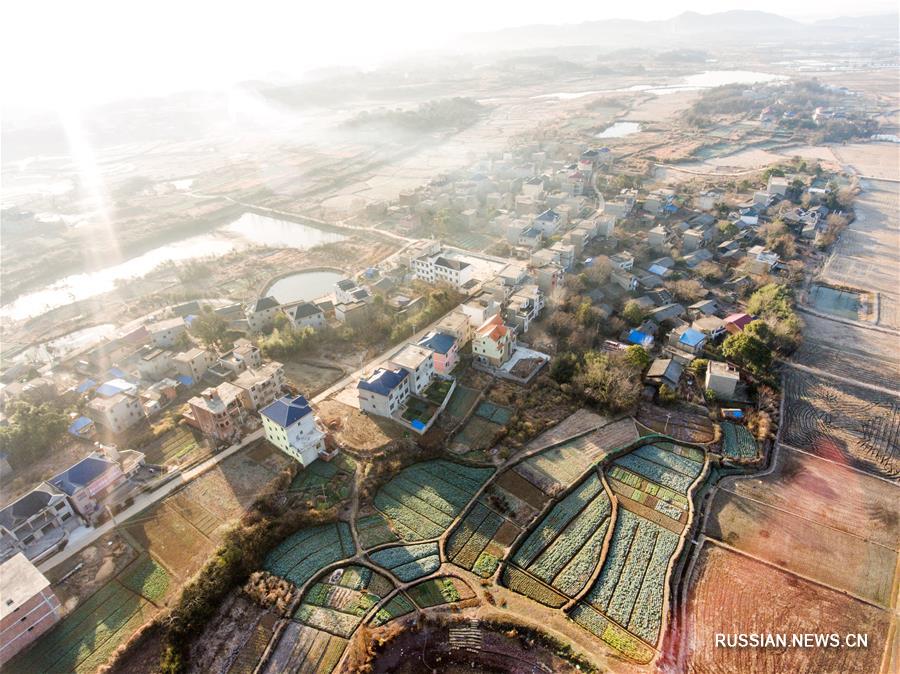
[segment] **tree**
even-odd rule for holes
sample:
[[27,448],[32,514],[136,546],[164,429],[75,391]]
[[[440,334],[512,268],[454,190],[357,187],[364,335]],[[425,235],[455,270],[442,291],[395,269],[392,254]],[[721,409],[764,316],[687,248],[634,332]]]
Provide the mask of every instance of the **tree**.
[[696,279],[683,279],[666,283],[666,288],[680,301],[688,303],[694,303],[706,297],[708,292],[704,286]]
[[612,270],[612,263],[606,258],[595,258],[590,266],[586,267],[584,271],[584,275],[589,285],[596,287],[607,283],[610,277]]
[[632,326],[639,326],[646,316],[646,312],[636,300],[629,300],[625,305],[622,312],[622,317]]
[[708,359],[702,358],[695,358],[688,367],[692,374],[699,380],[704,378],[705,376],[708,365]]
[[202,341],[207,347],[217,346],[223,350],[231,347],[232,343],[228,336],[228,329],[227,324],[223,318],[212,310],[210,306],[204,306],[199,314],[195,317],[190,326],[190,332]]
[[641,371],[645,370],[650,364],[652,360],[650,356],[642,346],[638,345],[631,345],[624,350],[626,360],[634,365]]
[[573,382],[585,400],[590,403],[614,411],[619,411],[632,408],[636,405],[640,395],[641,387],[640,371],[622,354],[609,354],[592,351],[586,354],[580,371]]
[[723,275],[722,268],[713,262],[705,261],[697,265],[695,271],[702,279],[709,281],[720,281]]
[[666,384],[662,384],[658,391],[658,395],[659,401],[665,405],[673,403],[677,400],[677,392]]
[[772,356],[770,348],[759,336],[765,332],[758,326],[752,330],[751,327],[755,324],[766,324],[762,321],[755,321],[749,325],[742,332],[730,335],[724,342],[721,349],[722,353],[725,357],[738,363],[757,375],[764,375],[767,371],[771,364]]
[[576,355],[570,352],[566,352],[558,355],[553,361],[550,370],[550,376],[559,383],[570,383],[578,370],[578,359]]
[[760,232],[764,237],[767,248],[777,253],[783,258],[788,259],[793,258],[796,254],[796,246],[794,237],[788,229],[786,225],[779,217],[774,220],[765,224],[760,228]]
[[66,414],[61,411],[56,403],[47,402],[37,405],[22,400],[11,403],[7,408],[8,424],[0,428],[0,449],[9,456],[10,463],[17,467],[25,466],[44,457],[60,439],[67,429],[68,421]]

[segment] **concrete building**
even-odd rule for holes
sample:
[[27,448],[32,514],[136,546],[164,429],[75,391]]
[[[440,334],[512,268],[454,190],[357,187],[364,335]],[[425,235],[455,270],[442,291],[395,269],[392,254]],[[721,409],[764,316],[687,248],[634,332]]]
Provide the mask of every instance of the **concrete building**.
[[481,292],[466,302],[459,306],[459,310],[467,316],[473,328],[480,326],[491,317],[497,314],[500,310],[500,305],[493,296],[485,292]]
[[442,255],[420,257],[412,262],[412,269],[416,277],[428,283],[446,283],[458,288],[466,284],[472,279],[474,268],[469,263]]
[[455,336],[447,333],[431,331],[417,343],[418,345],[433,352],[434,371],[439,374],[449,374],[456,366],[458,362],[458,356],[459,342]]
[[255,411],[279,398],[282,394],[285,382],[283,365],[276,361],[271,361],[258,368],[249,368],[243,372],[233,381],[233,385],[242,390],[241,399],[242,405],[246,410]]
[[444,316],[439,322],[436,327],[437,331],[451,335],[455,337],[458,343],[458,347],[462,348],[470,342],[474,330],[469,317],[460,307]]
[[309,328],[316,330],[324,328],[327,324],[324,312],[321,308],[310,302],[301,302],[300,304],[285,308],[285,313],[293,326],[298,329]]
[[73,509],[66,493],[44,481],[29,492],[0,510],[0,560],[5,560],[20,552],[25,554],[28,559],[40,560],[50,556],[67,541],[70,532],[82,524],[82,520]]
[[157,322],[147,326],[151,342],[157,347],[164,348],[172,347],[181,334],[186,331],[186,324],[182,318],[175,318]]
[[504,325],[501,317],[497,314],[477,329],[473,338],[472,347],[473,354],[476,359],[495,367],[499,367],[509,360],[514,344],[511,330]]
[[722,400],[729,400],[733,399],[740,377],[739,371],[726,363],[712,360],[708,362],[705,380],[705,387],[712,390],[716,395],[716,397]]
[[150,346],[146,346],[141,349],[137,363],[137,368],[140,375],[143,379],[150,381],[156,381],[168,375],[173,367],[172,359],[173,355],[171,351]]
[[250,331],[257,333],[266,330],[274,324],[274,320],[279,310],[280,306],[277,300],[273,296],[268,296],[259,299],[245,307],[245,313]]
[[190,410],[186,417],[188,421],[194,425],[205,435],[220,443],[231,443],[240,437],[245,417],[245,413],[242,405],[243,389],[225,381],[220,386],[205,389],[200,395],[192,397],[188,402]]
[[257,368],[261,366],[261,354],[258,348],[246,339],[242,338],[235,341],[233,350],[219,357],[219,364],[234,374],[238,374],[249,368]]
[[53,627],[61,618],[61,606],[47,579],[23,554],[19,553],[4,562],[0,568],[0,666],[8,662],[11,658]]
[[128,463],[124,465],[96,451],[48,480],[50,484],[67,495],[73,507],[88,522],[101,510],[110,496],[127,482],[126,469],[129,473],[143,463],[143,453],[130,451],[124,456]]
[[390,361],[391,366],[405,370],[409,376],[409,386],[411,394],[422,395],[435,376],[434,352],[427,348],[412,344],[406,344]]
[[365,326],[369,318],[369,305],[361,301],[349,303],[340,303],[335,306],[335,317],[337,321],[350,327],[357,328]]
[[87,406],[87,414],[95,423],[105,427],[114,433],[120,433],[137,424],[145,418],[143,407],[139,398],[135,395],[128,393],[121,392],[108,397],[99,396],[90,401]]
[[357,385],[360,408],[363,412],[370,413],[385,417],[391,417],[408,399],[410,395],[409,375],[406,370],[399,368],[389,370],[384,368],[379,368],[372,375],[365,379],[360,379]]
[[260,411],[263,427],[267,440],[306,467],[325,453],[325,434],[319,427],[312,409],[304,396],[300,395],[295,397],[285,396],[269,404]]
[[200,380],[214,362],[214,358],[212,354],[204,349],[196,347],[187,351],[177,354],[172,358],[172,362],[178,374],[185,377],[190,377],[195,384]]
[[530,284],[524,286],[511,295],[505,314],[507,323],[516,327],[522,333],[527,332],[532,322],[537,319],[544,306],[544,294],[537,285]]

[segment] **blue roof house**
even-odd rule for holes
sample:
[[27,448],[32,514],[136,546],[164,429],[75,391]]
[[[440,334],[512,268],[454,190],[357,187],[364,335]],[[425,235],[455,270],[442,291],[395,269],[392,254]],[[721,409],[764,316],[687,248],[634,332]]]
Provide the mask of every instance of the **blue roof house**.
[[631,344],[641,346],[645,348],[652,346],[654,340],[653,336],[633,328],[627,336],[627,341]]
[[402,368],[398,367],[392,369],[379,368],[367,378],[359,380],[357,385],[360,408],[363,412],[371,413],[385,417],[391,417],[408,399],[411,391],[408,372]]
[[260,410],[264,430],[267,440],[286,454],[306,467],[326,452],[325,433],[320,429],[312,409],[304,395],[285,396],[273,402]]

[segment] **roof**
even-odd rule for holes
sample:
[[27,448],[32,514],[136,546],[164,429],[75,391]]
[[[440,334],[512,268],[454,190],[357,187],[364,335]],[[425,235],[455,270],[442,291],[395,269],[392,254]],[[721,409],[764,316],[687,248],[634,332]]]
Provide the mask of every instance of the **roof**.
[[740,329],[742,329],[752,321],[752,317],[745,313],[732,313],[723,320],[727,324],[731,324]]
[[360,301],[364,300],[369,297],[369,292],[364,288],[355,288],[350,294],[355,300]]
[[668,380],[673,383],[677,383],[681,377],[682,371],[682,366],[676,361],[672,359],[664,359],[658,358],[653,361],[647,373],[647,378],[663,378]]
[[192,387],[194,383],[193,378],[189,376],[185,375],[176,375],[175,378],[178,382],[187,387]]
[[34,596],[51,585],[46,578],[28,559],[23,553],[19,552],[0,566],[0,596],[3,600],[0,604],[0,619],[5,620],[7,616],[14,612]]
[[289,310],[289,313],[296,319],[317,315],[322,313],[322,309],[310,302],[302,302]]
[[302,394],[295,397],[285,396],[277,400],[260,410],[260,414],[268,418],[277,424],[284,428],[291,426],[303,418],[312,413],[312,409],[307,400]]
[[503,323],[500,315],[496,314],[485,322],[477,331],[477,336],[488,338],[495,342],[508,333],[508,329]]
[[640,331],[636,329],[632,329],[628,335],[627,340],[630,344],[642,345],[642,346],[652,342],[652,336]]
[[427,348],[437,353],[445,355],[451,350],[456,341],[455,337],[445,333],[431,332],[417,343],[421,346]]
[[95,387],[96,383],[93,379],[87,378],[79,384],[76,388],[76,393],[84,393]]
[[80,431],[93,424],[93,421],[89,418],[85,416],[80,416],[71,423],[68,428],[68,432],[74,434],[78,434]]
[[338,289],[345,291],[355,288],[357,284],[353,281],[349,279],[342,279],[335,284]]
[[160,321],[147,326],[148,330],[152,333],[164,332],[172,329],[185,327],[184,319],[179,317]]
[[560,215],[552,209],[547,209],[536,217],[535,220],[539,221],[543,221],[554,222],[560,219]]
[[78,488],[83,487],[102,475],[109,469],[118,464],[101,456],[93,455],[85,458],[49,480],[49,483],[71,496]]
[[400,368],[393,370],[388,370],[383,368],[379,368],[367,379],[360,379],[357,385],[357,389],[365,390],[386,396],[398,386],[399,386],[408,375],[407,371]]
[[42,483],[12,503],[0,510],[0,524],[12,529],[20,523],[41,512],[48,504],[53,497],[61,493],[56,487],[46,483]]
[[272,296],[268,296],[259,299],[251,305],[250,310],[252,313],[256,313],[279,307],[278,301]]
[[706,340],[706,335],[698,330],[691,328],[686,329],[679,338],[679,342],[688,346],[693,347],[697,346]]
[[435,265],[456,270],[458,271],[466,268],[470,266],[469,263],[459,260],[446,258],[442,256],[435,259]]
[[96,394],[103,397],[109,398],[121,393],[132,391],[136,389],[134,385],[124,379],[116,378],[106,382],[96,389]]
[[390,359],[391,363],[406,369],[416,370],[424,362],[433,356],[431,351],[414,344],[406,344],[401,350]]

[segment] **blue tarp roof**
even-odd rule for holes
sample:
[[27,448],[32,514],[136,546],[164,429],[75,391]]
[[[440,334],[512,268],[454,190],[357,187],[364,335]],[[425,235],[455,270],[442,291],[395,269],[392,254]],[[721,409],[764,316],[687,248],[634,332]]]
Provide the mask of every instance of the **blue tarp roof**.
[[192,377],[185,375],[176,375],[175,379],[180,383],[188,387],[193,386],[194,382]]
[[77,435],[85,428],[94,423],[90,418],[84,416],[80,416],[68,427],[68,431],[70,434]]
[[632,329],[627,338],[630,343],[643,346],[652,342],[652,336],[640,331],[636,329]]
[[82,381],[76,388],[77,393],[84,393],[88,391],[96,386],[96,382],[89,378]]
[[134,385],[120,378],[107,381],[96,389],[96,394],[106,398],[111,397],[119,393],[133,389]]
[[451,350],[456,341],[454,337],[445,333],[434,333],[427,336],[417,343],[420,345],[427,348],[435,352],[445,355]]
[[701,332],[693,328],[689,328],[683,333],[679,339],[680,343],[693,347],[697,346],[705,340],[706,336]]
[[657,264],[654,264],[649,267],[648,272],[651,274],[662,276],[668,272],[667,268]]
[[107,371],[107,376],[114,378],[120,378],[124,379],[127,377],[127,373],[120,369],[116,367],[112,367]]
[[356,388],[371,391],[387,397],[409,374],[403,369],[393,370],[387,370],[380,367],[372,376],[365,380],[361,379]]
[[295,397],[285,396],[277,400],[260,410],[260,414],[268,418],[282,427],[287,428],[313,411],[303,394]]

